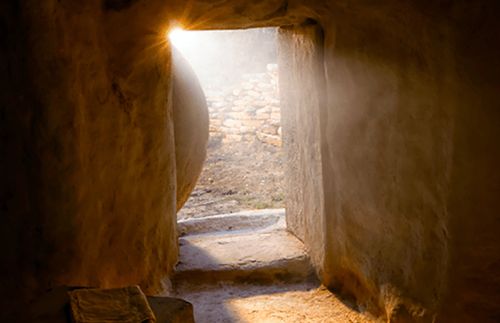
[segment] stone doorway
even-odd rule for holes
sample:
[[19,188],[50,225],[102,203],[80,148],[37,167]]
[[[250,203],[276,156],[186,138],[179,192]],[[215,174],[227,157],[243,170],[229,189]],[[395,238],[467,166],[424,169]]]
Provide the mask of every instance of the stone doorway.
[[202,173],[195,188],[187,202],[177,215],[179,220],[258,209],[284,209],[283,156],[282,150],[277,55],[277,28],[259,28],[244,30],[203,31],[184,31],[176,28],[170,34],[170,38],[177,51],[189,62],[197,76],[205,94],[210,118],[210,134],[206,159]]
[[178,213],[179,258],[172,281],[175,296],[185,299],[193,304],[196,322],[261,322],[274,321],[299,322],[306,318],[317,322],[331,320],[342,322],[349,317],[358,322],[367,322],[371,320],[354,311],[319,284],[304,243],[288,230],[285,215],[285,157],[282,151],[281,104],[279,94],[277,28],[228,31],[175,31],[171,35],[175,56],[178,50],[191,65],[199,80],[206,98],[210,121],[207,157],[200,178],[188,201]]

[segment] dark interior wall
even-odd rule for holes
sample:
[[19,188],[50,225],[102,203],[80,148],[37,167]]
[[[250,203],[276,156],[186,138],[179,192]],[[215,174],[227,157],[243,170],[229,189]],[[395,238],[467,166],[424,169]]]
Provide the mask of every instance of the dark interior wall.
[[500,11],[500,2],[486,1],[457,5],[453,22],[453,39],[455,46],[452,52],[456,74],[455,103],[454,107],[455,119],[453,135],[454,145],[450,178],[450,193],[447,197],[448,211],[450,215],[449,228],[450,238],[453,242],[451,250],[451,265],[449,269],[449,288],[443,308],[443,316],[465,321],[498,322],[500,318],[500,216],[498,205],[500,198],[500,144],[500,63],[500,23],[495,13]]
[[55,285],[100,286],[105,287],[139,284],[149,292],[156,291],[176,260],[175,207],[175,161],[172,114],[169,98],[170,82],[170,50],[163,33],[151,34],[151,30],[165,31],[155,24],[155,8],[144,6],[134,12],[136,20],[123,24],[131,18],[127,13],[105,9],[98,0],[79,4],[67,1],[3,1],[2,6],[1,37],[2,73],[1,110],[2,220],[1,233],[3,258],[1,264],[3,295],[2,317],[10,310],[22,309],[22,302]]
[[32,261],[35,255],[35,228],[38,215],[33,191],[28,188],[39,185],[38,170],[39,166],[35,157],[35,146],[31,139],[32,130],[30,124],[33,114],[33,107],[36,103],[32,94],[34,90],[31,82],[29,69],[26,63],[29,57],[26,41],[27,27],[23,23],[22,11],[17,3],[13,1],[5,1],[0,4],[0,83],[2,87],[0,94],[0,162],[1,177],[0,194],[0,212],[2,224],[0,226],[0,241],[2,248],[2,258],[0,262],[1,288],[8,297],[0,297],[0,304],[2,311],[15,307],[33,280],[25,282],[24,276],[32,277],[34,268]]

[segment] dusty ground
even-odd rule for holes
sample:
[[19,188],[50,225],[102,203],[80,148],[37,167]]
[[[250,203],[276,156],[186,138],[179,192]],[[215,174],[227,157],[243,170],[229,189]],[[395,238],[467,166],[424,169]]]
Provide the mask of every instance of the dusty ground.
[[[309,322],[313,323],[332,322],[340,323],[349,322],[375,322],[372,317],[365,313],[352,302],[329,291],[310,275],[312,269],[303,243],[287,232],[283,211],[276,212],[266,211],[257,211],[236,215],[228,215],[184,220],[179,223],[185,233],[181,239],[179,264],[173,277],[174,295],[193,303],[196,323],[250,323],[273,322],[296,323]],[[212,226],[215,218],[219,225]]]
[[374,318],[368,314],[360,312],[355,305],[333,294],[324,287],[316,283],[282,284],[275,284],[271,286],[225,283],[214,286],[202,286],[195,290],[184,289],[179,291],[179,295],[194,305],[195,320],[199,323],[231,322],[273,322],[300,323],[309,322],[354,323],[377,322]]
[[204,168],[197,185],[190,198],[178,214],[178,218],[182,219],[235,212],[245,210],[272,208],[284,208],[283,173],[283,161],[281,148],[255,141],[254,143],[225,143],[219,138],[210,138],[207,157]]

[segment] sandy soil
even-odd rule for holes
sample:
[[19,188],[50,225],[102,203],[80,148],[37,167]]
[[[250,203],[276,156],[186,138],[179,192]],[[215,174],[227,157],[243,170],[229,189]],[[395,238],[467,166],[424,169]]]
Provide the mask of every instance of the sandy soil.
[[262,143],[256,140],[252,143],[224,143],[220,138],[212,137],[209,142],[206,162],[198,183],[186,204],[177,215],[179,219],[229,213],[245,210],[272,208],[284,208],[283,172],[283,160],[281,148]]
[[284,284],[277,284],[270,286],[222,283],[216,286],[202,286],[196,290],[184,289],[179,290],[177,296],[181,297],[194,304],[195,320],[199,323],[232,322],[292,322],[296,323],[313,322],[351,323],[356,322],[376,322],[372,316],[359,312],[358,308],[350,302],[333,294],[324,287],[316,283]]

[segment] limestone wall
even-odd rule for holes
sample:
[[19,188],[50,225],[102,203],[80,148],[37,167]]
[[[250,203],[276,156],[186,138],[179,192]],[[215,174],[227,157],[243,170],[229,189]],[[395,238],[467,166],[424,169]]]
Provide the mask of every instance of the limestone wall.
[[[304,190],[303,203],[292,204],[294,215],[304,212],[302,217],[290,218],[292,230],[304,239],[319,267],[323,282],[335,290],[354,295],[362,306],[395,322],[419,321],[426,322],[434,320],[448,322],[493,321],[499,316],[500,309],[494,302],[500,290],[498,276],[499,247],[494,196],[498,196],[498,173],[493,165],[500,161],[500,150],[491,150],[499,138],[500,113],[494,111],[494,84],[499,84],[498,68],[487,69],[500,49],[486,50],[487,44],[497,43],[498,33],[492,32],[498,25],[489,13],[495,5],[452,6],[457,21],[451,22],[443,8],[394,6],[367,9],[361,6],[319,17],[324,37],[324,73],[326,88],[326,104],[319,114],[320,150],[314,150],[310,138],[298,134],[291,140],[295,145],[286,147],[288,127],[283,124],[286,151],[306,153],[304,159],[297,158],[299,167],[289,175],[299,180],[293,185],[307,187],[311,179],[323,186],[324,208],[313,209],[305,202],[321,200],[321,189]],[[297,25],[288,37],[295,44],[282,46],[290,51],[297,75],[317,74],[304,53],[311,51],[311,38],[303,40],[304,28]],[[282,97],[291,96],[297,103],[293,115],[300,116],[312,92],[307,87],[315,78],[300,88],[293,87],[294,73],[286,72],[293,78],[287,89],[281,88]],[[296,119],[292,133],[314,135],[318,122],[303,117]],[[301,176],[303,169],[314,170],[320,159],[322,176]],[[468,30],[472,24],[483,37],[480,41]],[[310,213],[315,213],[312,224],[308,224]],[[386,12],[398,12],[402,15],[388,16]]]
[[233,86],[220,87],[218,91],[213,87],[207,91],[207,99],[210,116],[210,136],[222,139],[225,142],[251,142],[258,140],[263,143],[281,146],[281,118],[278,85],[278,69],[276,64],[267,64],[267,73],[245,73],[239,82]]
[[[1,21],[1,67],[0,80],[2,87],[0,98],[1,160],[1,219],[0,234],[2,253],[0,265],[2,291],[0,322],[30,322],[19,316],[28,312],[27,302],[48,289],[58,285],[111,287],[138,284],[150,294],[161,290],[162,279],[168,275],[176,261],[177,249],[175,208],[176,204],[176,174],[171,95],[170,50],[163,33],[151,35],[151,29],[164,30],[166,11],[152,3],[141,7],[140,12],[121,11],[113,6],[105,7],[101,1],[65,2],[49,1],[5,1],[0,5]],[[16,311],[16,318],[6,316]]]
[[279,46],[280,86],[284,94],[282,98],[283,147],[285,155],[285,195],[287,228],[303,241],[308,248],[309,254],[314,265],[320,276],[323,275],[326,239],[324,229],[325,224],[324,215],[324,195],[323,186],[320,182],[323,177],[321,155],[321,114],[325,107],[325,80],[321,76],[323,72],[322,59],[323,41],[321,28],[317,24],[310,23],[300,26],[281,28],[279,32]]
[[[325,71],[327,79],[327,107],[323,118],[324,140],[322,154],[324,177],[326,230],[325,282],[335,288],[353,293],[364,306],[385,315],[393,321],[416,320],[431,321],[443,300],[450,263],[449,216],[446,197],[453,189],[449,184],[453,145],[453,87],[446,79],[454,74],[446,48],[448,39],[437,40],[437,35],[446,36],[439,21],[432,21],[420,12],[416,11],[407,14],[404,24],[399,18],[381,25],[376,17],[367,17],[354,13],[336,21],[335,26],[325,21]],[[406,34],[418,29],[421,36],[408,38]]]

